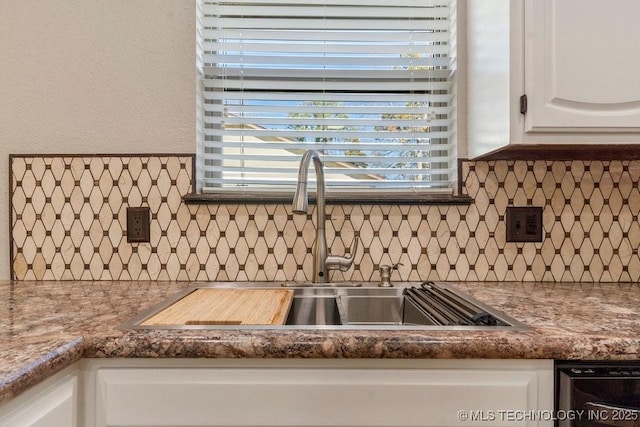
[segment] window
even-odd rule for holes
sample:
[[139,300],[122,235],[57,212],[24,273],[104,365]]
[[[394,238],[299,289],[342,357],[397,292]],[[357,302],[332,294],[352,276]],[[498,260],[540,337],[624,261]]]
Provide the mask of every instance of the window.
[[453,50],[454,0],[244,0],[230,1],[202,0],[199,4],[199,49],[200,105],[199,154],[203,191],[247,191],[283,189],[295,185],[299,160],[305,149],[315,149],[322,155],[327,187],[334,191],[383,190],[430,191],[450,188],[455,174],[454,81],[455,56]]

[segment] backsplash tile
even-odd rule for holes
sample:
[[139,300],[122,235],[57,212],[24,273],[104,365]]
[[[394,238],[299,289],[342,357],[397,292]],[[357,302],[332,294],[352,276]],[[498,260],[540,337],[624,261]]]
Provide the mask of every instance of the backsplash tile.
[[[12,270],[15,280],[133,279],[242,281],[247,280],[306,281],[312,277],[312,249],[315,232],[311,212],[308,216],[293,215],[288,204],[253,204],[185,205],[181,196],[192,191],[193,155],[85,156],[17,156],[10,157]],[[347,272],[332,272],[332,280],[378,281],[378,265],[400,263],[392,279],[409,281],[432,280],[467,281],[487,280],[548,281],[638,281],[640,277],[640,226],[637,221],[640,210],[640,161],[500,161],[462,162],[463,192],[475,200],[470,206],[366,205],[328,205],[327,240],[333,254],[343,254],[355,236],[363,242],[356,256],[356,266]],[[505,211],[507,206],[543,206],[543,243],[506,243]],[[152,212],[151,243],[130,244],[126,242],[126,206],[148,206]]]

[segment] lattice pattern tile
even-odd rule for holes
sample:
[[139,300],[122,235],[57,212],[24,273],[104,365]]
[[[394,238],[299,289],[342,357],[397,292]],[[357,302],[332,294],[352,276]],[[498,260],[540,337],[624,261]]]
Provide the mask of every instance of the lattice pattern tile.
[[[182,195],[190,191],[193,162],[192,155],[157,157],[129,157],[111,156],[71,157],[11,156],[11,201],[13,274],[16,279],[59,280],[84,279],[141,279],[150,276],[148,262],[156,244],[161,242],[159,229],[169,211],[169,217],[184,209],[181,200]],[[126,206],[149,206],[154,216],[154,242],[150,245],[131,245],[126,242]]]
[[[12,265],[15,279],[100,279],[307,281],[312,277],[312,243],[316,235],[311,215],[292,215],[289,205],[255,204],[184,205],[181,197],[192,190],[193,156],[105,156],[67,157],[15,156],[11,157]],[[345,273],[332,272],[332,280],[379,281],[378,265],[400,263],[394,280],[459,280],[638,281],[640,277],[640,227],[637,220],[640,212],[640,162],[553,162],[500,161],[494,162],[462,162],[463,191],[475,200],[470,206],[329,205],[328,209],[327,240],[333,254],[343,254],[356,236],[362,242],[354,268]],[[510,206],[543,205],[544,243],[506,243],[505,211]],[[126,206],[149,206],[152,212],[151,243],[130,244],[126,242]]]
[[[640,161],[580,161],[552,162],[546,161],[524,162],[493,161],[464,163],[465,191],[476,201],[469,207],[469,217],[478,217],[475,237],[478,242],[483,242],[485,259],[478,258],[474,269],[479,277],[522,280],[566,281],[570,282],[585,281],[638,281],[640,277],[640,259],[637,252],[640,242],[640,228],[638,224],[640,209],[640,193],[638,189],[640,178]],[[543,214],[544,243],[526,244],[505,243],[506,228],[503,217],[507,206],[511,205],[520,206],[531,205],[544,207]]]

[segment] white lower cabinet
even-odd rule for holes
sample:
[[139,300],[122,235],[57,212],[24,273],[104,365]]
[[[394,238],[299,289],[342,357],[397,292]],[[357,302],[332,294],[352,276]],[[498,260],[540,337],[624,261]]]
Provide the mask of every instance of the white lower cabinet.
[[35,386],[0,408],[0,427],[77,427],[77,422],[78,380],[75,366]]
[[86,375],[87,398],[85,415],[86,427],[145,426],[463,426],[552,426],[549,418],[553,405],[553,361],[480,360],[412,361],[369,360],[291,361],[212,361],[190,360],[174,361],[106,360],[87,362]]

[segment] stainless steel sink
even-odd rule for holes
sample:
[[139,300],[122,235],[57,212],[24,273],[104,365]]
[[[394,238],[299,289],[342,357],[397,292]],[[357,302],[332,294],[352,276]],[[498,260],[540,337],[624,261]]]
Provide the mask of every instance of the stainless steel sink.
[[286,325],[341,325],[342,323],[335,296],[331,295],[294,295],[288,317],[287,316]]
[[[496,319],[493,325],[442,325],[438,324],[405,295],[405,286],[382,288],[361,283],[357,283],[352,286],[344,283],[336,284],[325,284],[321,286],[289,283],[205,283],[194,284],[184,291],[169,298],[162,303],[148,310],[120,327],[123,329],[355,329],[418,330],[528,330],[527,326],[447,285],[439,285],[456,296],[472,303]],[[286,287],[294,291],[291,307],[284,325],[269,326],[257,325],[158,325],[150,326],[140,324],[196,289],[213,287],[220,288],[242,287],[247,289],[260,288]]]
[[344,324],[349,325],[403,325],[403,311],[404,297],[400,288],[356,288],[354,289],[342,289],[337,292],[337,300]]

